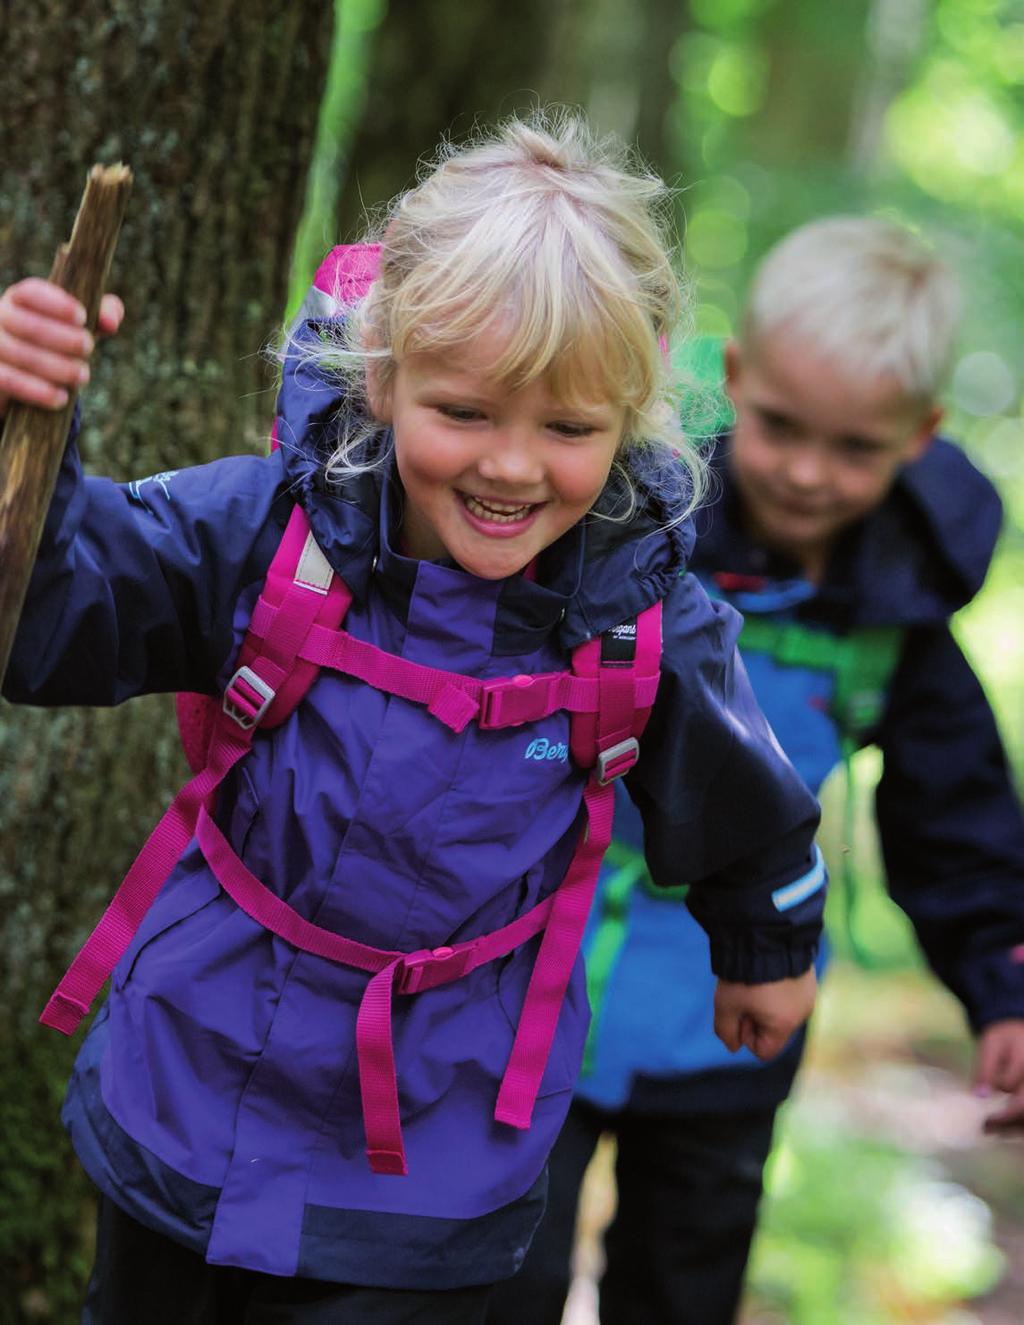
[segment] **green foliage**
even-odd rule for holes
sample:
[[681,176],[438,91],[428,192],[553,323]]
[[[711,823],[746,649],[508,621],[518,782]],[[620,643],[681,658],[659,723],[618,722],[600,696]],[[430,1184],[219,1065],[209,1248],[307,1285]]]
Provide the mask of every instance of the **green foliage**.
[[751,1297],[784,1325],[890,1325],[910,1319],[931,1325],[955,1325],[957,1305],[992,1288],[1002,1270],[1002,1257],[991,1243],[991,1220],[987,1207],[929,1162],[891,1144],[852,1132],[848,1120],[807,1099],[785,1107],[781,1135],[770,1161],[761,1227],[753,1250],[749,1278]]
[[293,316],[306,292],[322,256],[340,240],[351,241],[355,236],[337,236],[333,222],[342,179],[346,150],[357,124],[365,95],[371,39],[386,10],[388,0],[335,0],[335,26],[330,70],[320,112],[316,148],[309,178],[305,215],[298,234],[292,262],[288,317]]

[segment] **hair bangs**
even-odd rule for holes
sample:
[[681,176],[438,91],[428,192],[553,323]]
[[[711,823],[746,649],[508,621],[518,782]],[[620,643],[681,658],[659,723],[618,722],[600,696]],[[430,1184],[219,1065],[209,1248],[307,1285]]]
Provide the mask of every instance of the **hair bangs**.
[[630,271],[602,246],[574,212],[539,189],[526,201],[519,194],[515,207],[497,205],[453,239],[446,257],[413,270],[397,291],[391,307],[390,351],[397,361],[411,353],[452,351],[478,342],[482,331],[497,330],[500,350],[487,369],[498,380],[515,389],[547,376],[556,395],[568,403],[582,404],[600,399],[642,411],[659,388],[651,366],[658,354],[654,314],[645,310]]

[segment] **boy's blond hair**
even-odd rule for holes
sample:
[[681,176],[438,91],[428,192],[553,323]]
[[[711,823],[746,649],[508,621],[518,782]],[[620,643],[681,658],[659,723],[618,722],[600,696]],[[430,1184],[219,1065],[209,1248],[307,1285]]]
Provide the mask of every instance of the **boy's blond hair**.
[[[671,389],[667,345],[685,307],[680,281],[674,270],[663,215],[669,194],[663,182],[609,141],[597,141],[582,118],[568,113],[538,114],[529,120],[513,119],[466,147],[446,145],[415,187],[395,200],[379,227],[381,259],[378,277],[341,329],[342,343],[323,346],[322,358],[346,377],[350,395],[362,397],[368,371],[380,393],[388,391],[398,362],[414,352],[457,352],[492,327],[500,332],[504,347],[492,368],[496,379],[514,389],[545,376],[566,404],[602,398],[624,407],[626,420],[617,468],[626,480],[629,515],[637,498],[631,478],[641,471],[682,474],[675,496],[691,507],[703,491],[703,462],[683,441]],[[368,468],[367,428],[354,427],[327,464],[335,478]],[[670,451],[683,463],[662,464],[662,454]]]
[[758,342],[779,331],[792,333],[850,377],[894,374],[914,404],[933,403],[948,374],[960,308],[959,283],[939,256],[910,230],[887,219],[868,217],[836,216],[813,221],[793,231],[768,252],[756,271],[741,324],[740,344],[755,353]]

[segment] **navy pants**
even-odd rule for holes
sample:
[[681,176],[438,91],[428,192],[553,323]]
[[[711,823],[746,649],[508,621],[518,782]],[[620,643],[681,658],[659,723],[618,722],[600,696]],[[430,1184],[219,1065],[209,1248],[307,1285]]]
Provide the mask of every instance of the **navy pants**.
[[82,1325],[484,1325],[489,1286],[441,1291],[412,1291],[369,1288],[293,1278],[283,1278],[246,1270],[209,1265],[199,1255],[138,1224],[105,1197],[100,1200],[96,1260],[82,1316]]
[[611,1131],[617,1136],[617,1213],[605,1237],[606,1269],[600,1285],[600,1325],[731,1325],[737,1309],[761,1194],[763,1165],[770,1148],[775,1108],[756,1113],[666,1117],[630,1113],[606,1114],[576,1102],[551,1156],[548,1207],[523,1266],[513,1278],[494,1287],[486,1325],[559,1325],[568,1290],[578,1193],[587,1166],[602,1132]]

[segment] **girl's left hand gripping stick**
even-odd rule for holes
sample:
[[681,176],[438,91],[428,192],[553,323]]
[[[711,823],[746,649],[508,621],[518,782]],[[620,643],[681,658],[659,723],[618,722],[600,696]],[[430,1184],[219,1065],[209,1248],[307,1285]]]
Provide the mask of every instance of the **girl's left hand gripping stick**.
[[[52,493],[64,451],[77,394],[70,390],[67,406],[56,411],[11,401],[0,444],[0,681],[4,675]],[[49,278],[75,296],[86,308],[88,330],[95,332],[100,305],[132,183],[131,169],[121,164],[108,167],[92,166],[69,242],[59,246]]]

